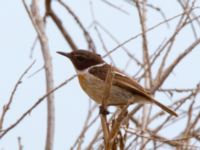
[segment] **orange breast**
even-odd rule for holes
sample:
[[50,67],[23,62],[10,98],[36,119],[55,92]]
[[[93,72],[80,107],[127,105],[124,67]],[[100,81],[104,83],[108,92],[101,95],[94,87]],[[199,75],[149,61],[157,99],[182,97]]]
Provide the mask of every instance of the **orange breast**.
[[79,82],[82,88],[88,95],[88,96],[98,103],[102,102],[101,101],[102,94],[104,87],[104,82],[97,78],[93,76],[86,73],[84,74],[79,74],[78,76]]
[[85,79],[84,75],[78,75],[79,82],[82,88],[85,89],[87,85],[85,84],[87,84],[86,81],[86,77]]
[[[87,94],[88,96],[98,103],[102,104],[101,103],[102,99],[102,95],[104,94],[105,86],[105,82],[92,75],[86,73],[84,74],[79,74],[78,76],[79,82],[82,88]],[[110,95],[108,99],[108,104],[112,105],[115,104],[117,105],[126,104],[127,100],[128,98],[129,100],[132,96],[132,93],[128,92],[124,89],[120,89],[122,88],[116,86],[112,86],[111,88]]]

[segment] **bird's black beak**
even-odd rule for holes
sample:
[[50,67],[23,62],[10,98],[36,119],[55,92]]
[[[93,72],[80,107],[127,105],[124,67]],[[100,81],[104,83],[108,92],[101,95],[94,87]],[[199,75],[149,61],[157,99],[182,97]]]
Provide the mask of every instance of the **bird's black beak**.
[[59,51],[57,51],[57,53],[66,57],[71,58],[71,53],[67,53]]

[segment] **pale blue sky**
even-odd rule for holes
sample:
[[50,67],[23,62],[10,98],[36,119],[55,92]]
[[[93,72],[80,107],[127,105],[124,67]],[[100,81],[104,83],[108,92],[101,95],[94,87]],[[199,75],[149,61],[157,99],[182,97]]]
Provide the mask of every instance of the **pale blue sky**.
[[[0,78],[0,108],[7,101],[15,83],[21,74],[30,63],[36,58],[36,63],[30,72],[29,75],[38,69],[43,65],[39,44],[37,44],[33,54],[33,59],[29,58],[30,52],[30,48],[36,36],[36,34],[21,2],[16,0],[1,1],[0,10],[0,18],[1,22],[0,29],[0,67],[1,71]],[[88,103],[88,97],[80,88],[76,78],[66,86],[59,90],[55,94],[56,123],[55,136],[55,142],[54,146],[55,150],[68,149],[73,144],[81,129],[87,113]],[[0,149],[9,150],[17,149],[17,136],[22,137],[22,142],[24,149],[35,150],[40,150],[44,149],[46,130],[46,102],[43,102],[27,117],[15,128],[6,135],[0,142]],[[101,2],[93,0],[93,5],[95,12],[96,19],[102,23],[118,40],[122,42],[135,35],[140,31],[136,9],[127,3],[121,0],[117,0],[116,3],[124,8],[130,15],[123,14]],[[31,78],[25,77],[16,94],[8,114],[7,114],[4,126],[6,127],[12,123],[36,101],[41,96],[45,93],[45,86],[44,73],[41,72]],[[50,19],[48,19],[47,33],[49,37],[49,42],[54,68],[55,85],[57,85],[75,73],[72,64],[67,60],[59,56],[55,53],[57,50],[70,51],[70,49]],[[175,70],[173,75],[171,75],[165,84],[165,87],[194,87],[199,80],[200,74],[199,68],[200,62],[199,58],[200,54],[199,45]],[[59,15],[65,20],[64,24],[72,36],[79,47],[85,49],[87,46],[80,30],[76,25],[71,17],[67,14],[65,10],[54,1],[54,8]],[[91,17],[89,0],[70,0],[66,2],[76,13],[87,28],[90,26],[92,18]],[[163,26],[148,34],[150,48],[153,52],[159,44],[164,38],[172,33],[175,20],[171,25],[171,29],[167,29]],[[188,46],[194,39],[190,28],[188,28],[179,36],[175,46],[175,50],[170,57],[171,60]],[[181,8],[177,6],[176,1],[172,0],[165,1],[161,0],[151,0],[155,5],[162,6],[164,12],[166,13],[167,17],[171,17],[176,14],[181,12]],[[122,50],[113,53],[115,64],[122,69],[125,66],[127,58]],[[141,57],[141,40],[138,39],[126,45],[137,57]],[[148,27],[156,24],[162,20],[161,16],[154,11],[150,11],[148,18]],[[118,45],[107,36],[103,36],[110,50]],[[127,74],[133,74],[135,64],[128,67]],[[105,54],[101,49],[101,44],[97,42],[98,53]],[[94,30],[91,31],[95,41],[98,41]],[[197,27],[198,31],[198,35],[200,35],[200,27]],[[171,104],[170,100],[162,103]]]

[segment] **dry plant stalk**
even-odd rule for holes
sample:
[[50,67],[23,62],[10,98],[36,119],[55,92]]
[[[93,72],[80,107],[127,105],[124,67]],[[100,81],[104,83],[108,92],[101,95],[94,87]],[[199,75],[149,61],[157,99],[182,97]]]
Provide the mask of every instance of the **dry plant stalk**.
[[112,67],[110,67],[107,72],[107,74],[105,82],[106,86],[105,87],[104,93],[102,97],[102,105],[100,106],[102,110],[100,110],[100,115],[102,128],[104,136],[105,149],[108,150],[112,149],[111,148],[110,142],[109,139],[110,132],[109,125],[107,121],[107,101],[109,97],[111,88],[112,88],[112,79],[113,81]]
[[[100,111],[101,122],[104,139],[104,146],[106,150],[116,149],[118,147],[118,143],[116,143],[118,133],[121,136],[120,127],[124,119],[127,115],[127,109],[129,105],[129,103],[126,104],[128,105],[123,106],[120,113],[115,117],[111,118],[110,122],[112,122],[112,123],[109,127],[109,123],[107,119],[107,101],[109,97],[111,88],[112,88],[112,82],[114,77],[115,79],[115,75],[113,71],[112,70],[112,65],[111,65],[108,70],[105,82],[106,86],[105,87],[104,93],[102,97],[102,104],[100,107],[101,110]],[[124,147],[123,141],[122,139],[121,144],[121,148]]]

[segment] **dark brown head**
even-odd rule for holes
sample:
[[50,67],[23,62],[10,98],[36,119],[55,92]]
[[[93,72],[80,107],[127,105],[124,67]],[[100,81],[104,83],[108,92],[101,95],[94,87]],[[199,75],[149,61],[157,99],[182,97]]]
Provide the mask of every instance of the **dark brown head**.
[[86,50],[77,50],[69,53],[61,52],[57,52],[57,53],[62,55],[65,56],[70,59],[77,70],[83,70],[91,66],[99,64],[104,63],[104,62],[100,55],[96,54],[92,52],[90,52]]

